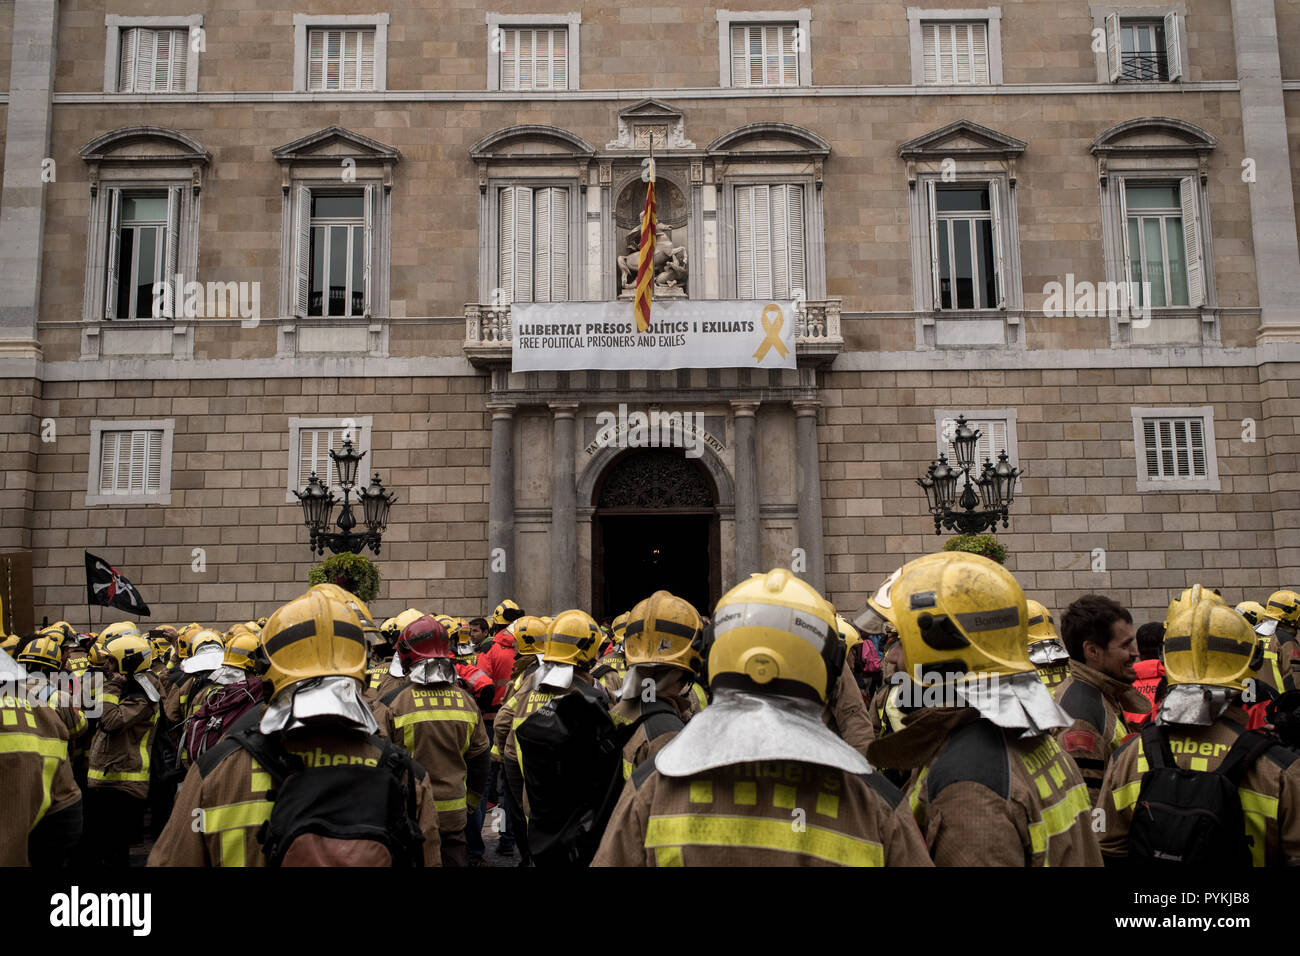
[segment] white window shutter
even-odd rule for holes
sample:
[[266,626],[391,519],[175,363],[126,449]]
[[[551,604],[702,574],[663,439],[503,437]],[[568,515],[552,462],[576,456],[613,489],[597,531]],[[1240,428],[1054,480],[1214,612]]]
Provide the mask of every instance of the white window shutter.
[[130,432],[129,484],[128,491],[134,493],[143,493],[145,489],[147,447],[148,439],[148,433],[142,430]]
[[[310,291],[310,269],[311,235],[310,221],[311,209],[311,190],[306,186],[298,184],[295,188],[293,207],[291,213],[294,218],[294,251],[293,270],[294,314],[300,317],[306,317],[309,311]],[[322,312],[329,312],[323,306]]]
[[923,60],[924,80],[926,84],[938,84],[939,71],[938,60],[938,24],[924,24],[923,29]]
[[173,57],[173,45],[175,37],[174,31],[155,31],[155,51],[153,92],[168,92],[171,88],[171,72]]
[[518,37],[517,78],[517,90],[527,90],[535,88],[535,75],[534,71],[535,49],[534,31],[521,29],[516,32]]
[[1118,12],[1110,12],[1105,17],[1105,29],[1108,55],[1109,75],[1109,81],[1113,83],[1117,82],[1122,72],[1121,26]]
[[534,270],[534,289],[533,302],[552,302],[551,293],[552,258],[551,207],[552,189],[542,188],[535,191],[535,217],[536,231],[533,262]]
[[121,190],[116,188],[109,188],[107,197],[108,213],[108,251],[105,314],[106,319],[115,319],[116,302],[118,295],[120,260],[120,234]]
[[754,286],[756,298],[770,299],[773,295],[772,282],[772,233],[770,193],[771,187],[764,185],[754,186],[755,194],[753,230],[754,240]]
[[1159,450],[1157,438],[1157,422],[1153,419],[1144,419],[1143,424],[1144,436],[1146,469],[1148,478],[1156,478],[1161,476],[1159,456]]
[[951,27],[954,37],[954,82],[960,84],[969,84],[973,82],[971,71],[971,25],[962,23]]
[[762,27],[747,27],[748,41],[748,54],[747,73],[749,86],[762,86],[764,81],[763,66],[763,42]]
[[1008,423],[1003,420],[988,422],[990,431],[990,452],[987,458],[996,464],[1000,453],[1006,451],[1010,461],[1010,449],[1008,439]]
[[149,493],[157,493],[161,491],[162,451],[163,432],[159,430],[146,432],[148,437],[147,446],[147,462],[145,491]]
[[519,71],[518,67],[519,53],[519,31],[515,29],[503,29],[503,47],[500,54],[501,74],[500,84],[502,90],[510,90],[517,89],[519,84]]
[[731,85],[735,87],[742,87],[747,85],[747,70],[746,66],[747,44],[747,32],[744,27],[735,26],[731,27]]
[[563,188],[552,188],[547,191],[551,194],[550,203],[550,220],[551,266],[549,279],[551,291],[550,302],[569,301],[569,231],[568,190]]
[[790,259],[787,186],[771,186],[769,190],[769,218],[771,237],[771,287],[768,293],[772,298],[788,298],[790,286],[789,263]]
[[182,187],[170,187],[168,191],[167,229],[165,240],[164,267],[163,280],[165,284],[163,302],[164,316],[173,319],[176,315],[177,298],[183,295],[183,286],[175,282],[178,266],[180,208],[182,200]]
[[995,289],[994,291],[995,307],[999,309],[1006,309],[1006,262],[1001,221],[999,183],[992,179],[989,183],[992,240],[993,248]]
[[1109,180],[1109,188],[1117,190],[1117,205],[1119,212],[1119,235],[1118,250],[1121,257],[1118,274],[1118,281],[1125,284],[1129,302],[1134,303],[1138,301],[1134,288],[1131,286],[1132,280],[1130,265],[1131,259],[1126,193],[1126,181],[1124,177],[1111,176]]
[[325,63],[325,30],[310,30],[309,35],[308,80],[308,91],[318,91],[324,89]]
[[118,449],[119,432],[103,431],[101,437],[99,472],[99,488],[101,494],[110,494],[114,492]]
[[795,289],[803,289],[807,293],[804,208],[803,195],[803,187],[799,185],[786,186],[789,203],[787,219],[789,234],[790,264],[789,273],[789,291],[791,295]]
[[510,304],[514,298],[514,217],[515,187],[505,187],[498,192],[498,287],[504,291],[504,301],[500,304]]
[[939,225],[936,212],[936,185],[932,179],[926,182],[927,190],[928,216],[928,227],[930,242],[930,253],[932,277],[933,307],[937,310],[941,308],[941,292],[938,232]]
[[1200,237],[1200,225],[1195,178],[1186,177],[1180,180],[1180,193],[1189,298],[1189,308],[1200,308],[1204,302],[1204,293],[1203,268]]
[[556,29],[551,31],[553,44],[552,65],[552,88],[558,90],[568,90],[567,73],[567,45],[568,33],[567,29]]
[[1204,433],[1204,419],[1194,418],[1188,420],[1192,462],[1192,477],[1207,477],[1206,461],[1207,457],[1207,451]]
[[375,235],[374,230],[378,197],[378,184],[366,184],[364,196],[364,228],[363,239],[364,245],[363,304],[363,315],[368,318],[372,315],[374,303],[373,289],[374,281],[373,254]]
[[[798,85],[800,81],[798,66],[799,55],[795,47],[796,25],[788,25],[781,28],[782,84],[787,85]],[[805,44],[811,42],[807,36],[803,38]]]
[[172,31],[173,40],[171,62],[171,78],[168,89],[175,92],[184,92],[187,88],[187,74],[189,43],[189,30]]
[[764,39],[764,85],[778,85],[782,83],[782,44],[781,40],[782,28],[778,26],[763,27]]
[[135,76],[135,84],[133,88],[135,92],[152,92],[153,86],[156,36],[155,31],[144,29],[139,29],[134,70]]
[[514,300],[528,302],[534,301],[534,190],[529,187],[515,187],[516,195],[514,206],[514,235],[515,239],[514,250],[515,255],[514,270],[515,277],[514,290]]
[[299,429],[299,450],[298,471],[296,486],[306,486],[312,472],[316,471],[318,477],[327,480],[327,476],[321,476],[315,467],[315,454],[314,449],[317,432],[305,429]]
[[739,187],[735,189],[737,254],[737,298],[742,299],[752,299],[756,297],[754,285],[754,192],[755,186]]
[[360,34],[360,49],[361,53],[359,90],[373,90],[375,86],[375,30],[362,30]]
[[1179,30],[1178,13],[1171,13],[1164,15],[1164,28],[1168,73],[1168,79],[1172,81],[1180,79],[1183,73],[1181,58],[1181,48]]
[[971,33],[971,82],[977,84],[988,84],[990,81],[988,61],[987,34],[987,25],[983,23],[973,23],[969,25]]
[[122,29],[120,34],[119,73],[117,88],[119,92],[133,92],[135,85],[135,65],[140,32],[138,28]]

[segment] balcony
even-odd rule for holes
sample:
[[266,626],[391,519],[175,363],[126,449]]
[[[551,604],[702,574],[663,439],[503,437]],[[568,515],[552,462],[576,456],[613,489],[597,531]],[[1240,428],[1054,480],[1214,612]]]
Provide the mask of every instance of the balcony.
[[[841,319],[842,299],[835,298],[819,301],[802,301],[796,311],[796,351],[801,364],[821,365],[830,363],[842,350]],[[509,361],[511,357],[511,328],[510,307],[479,303],[467,303],[465,307],[466,333],[463,349],[467,358],[476,365],[482,367],[495,363]],[[628,302],[629,318],[632,306]]]
[[1158,82],[1166,80],[1168,76],[1167,54],[1163,53],[1134,53],[1124,52],[1121,57],[1120,80],[1124,82]]

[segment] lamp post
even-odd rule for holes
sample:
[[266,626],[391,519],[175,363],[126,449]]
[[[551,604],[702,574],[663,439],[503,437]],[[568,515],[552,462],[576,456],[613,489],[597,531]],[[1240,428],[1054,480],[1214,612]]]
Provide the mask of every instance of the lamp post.
[[355,484],[360,463],[366,452],[356,453],[350,439],[345,439],[342,452],[330,451],[343,493],[342,507],[335,523],[340,530],[336,532],[329,531],[334,506],[337,502],[333,492],[313,472],[303,492],[294,492],[302,505],[304,522],[310,533],[309,547],[316,554],[323,555],[327,547],[334,554],[359,553],[368,546],[378,557],[391,506],[397,497],[385,489],[376,472],[369,486],[358,489],[357,496],[362,508],[362,518],[368,530],[354,533],[357,522],[352,510],[350,495]]
[[[925,476],[916,480],[926,494],[928,509],[934,519],[936,535],[945,528],[953,532],[968,535],[994,530],[1000,519],[1004,529],[1009,526],[1009,508],[1014,497],[1016,479],[1024,472],[1010,464],[1005,449],[1001,452],[996,465],[988,458],[978,476],[972,480],[972,470],[977,466],[976,451],[980,430],[971,428],[964,416],[958,416],[953,441],[958,466],[953,468],[944,454],[931,464]],[[961,494],[957,495],[958,480],[964,476],[965,481]]]

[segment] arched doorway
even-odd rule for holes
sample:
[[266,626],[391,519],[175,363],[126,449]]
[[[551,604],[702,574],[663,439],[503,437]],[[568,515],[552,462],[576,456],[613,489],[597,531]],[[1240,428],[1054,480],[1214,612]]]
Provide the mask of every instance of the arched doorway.
[[716,487],[700,460],[687,458],[683,449],[632,449],[618,456],[598,479],[593,496],[592,582],[594,611],[598,619],[618,615],[657,590],[665,589],[691,602],[703,614],[707,616],[720,596],[719,527]]

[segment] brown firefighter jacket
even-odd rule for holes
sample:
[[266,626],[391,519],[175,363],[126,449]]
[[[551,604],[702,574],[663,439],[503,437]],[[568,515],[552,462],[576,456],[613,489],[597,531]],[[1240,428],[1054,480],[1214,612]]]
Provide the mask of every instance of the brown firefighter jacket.
[[[269,819],[273,805],[273,778],[248,751],[228,737],[192,765],[177,796],[172,813],[148,858],[148,866],[261,867],[267,863],[257,836],[261,825]],[[308,768],[352,764],[376,766],[383,753],[377,739],[360,733],[324,732],[305,727],[281,736],[286,750],[300,757]],[[434,794],[428,777],[416,764],[417,822],[425,840],[423,846],[424,866],[441,866],[440,840]]]
[[[1245,773],[1238,788],[1248,842],[1255,866],[1300,865],[1300,753],[1278,743],[1258,757]],[[1116,751],[1102,785],[1100,807],[1105,822],[1100,847],[1106,858],[1126,858],[1129,853],[1129,835],[1143,778],[1149,768],[1141,736],[1134,737]],[[1164,725],[1173,756],[1180,768],[1197,771],[1210,771],[1218,767],[1235,741],[1244,731],[1248,715],[1240,707],[1232,706],[1210,726]]]
[[876,773],[857,775],[829,767],[793,761],[751,761],[679,778],[663,776],[647,761],[634,772],[616,805],[592,866],[931,866],[918,826],[906,815],[892,812],[899,791]]
[[79,813],[81,793],[75,782],[68,753],[69,732],[65,721],[52,707],[33,702],[27,694],[0,694],[0,781],[4,781],[0,800],[0,866],[28,866],[29,837],[36,840],[42,824],[63,811]]
[[611,708],[610,715],[616,725],[626,725],[634,722],[644,713],[650,714],[636,729],[623,749],[622,767],[624,780],[628,779],[636,768],[653,757],[677,735],[685,724],[703,708],[693,676],[684,671],[674,669],[671,673],[662,678],[653,702],[644,701],[641,695],[629,700],[617,700]]
[[[150,756],[159,714],[159,705],[150,700],[135,680],[117,678],[106,682],[102,697],[103,711],[97,725],[90,749],[88,784],[90,788],[107,788],[120,790],[138,799],[147,799],[150,779]],[[155,689],[159,690],[158,679],[146,669],[138,675],[138,679],[152,682]]]
[[531,688],[532,676],[535,672],[539,658],[533,654],[517,658],[505,699],[495,715],[493,722],[493,733],[492,760],[499,762],[517,763],[518,759],[512,732],[519,703]]
[[1131,685],[1119,681],[1076,660],[1069,661],[1070,676],[1055,688],[1053,695],[1056,701],[1073,719],[1072,726],[1056,732],[1057,741],[1074,760],[1087,784],[1094,807],[1098,805],[1101,783],[1113,753],[1131,732],[1124,721],[1124,712],[1145,714],[1151,711],[1151,702]]
[[881,766],[914,768],[896,813],[917,823],[923,832],[932,859],[938,866],[1099,866],[1103,862],[1091,824],[1092,805],[1079,771],[1049,733],[1023,739],[1014,731],[1004,731],[971,708],[925,708],[909,715],[903,728],[872,745],[870,759]]
[[404,679],[372,706],[382,736],[405,748],[427,772],[433,789],[441,832],[458,833],[466,827],[467,806],[477,806],[485,787],[490,763],[490,744],[479,708],[469,694],[456,684],[423,685]]
[[833,698],[823,709],[823,722],[844,741],[865,757],[868,747],[875,737],[866,702],[861,690],[853,676],[850,665],[846,661],[838,678]]

